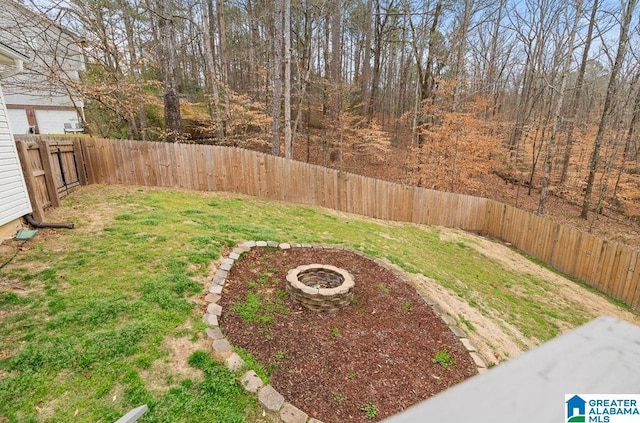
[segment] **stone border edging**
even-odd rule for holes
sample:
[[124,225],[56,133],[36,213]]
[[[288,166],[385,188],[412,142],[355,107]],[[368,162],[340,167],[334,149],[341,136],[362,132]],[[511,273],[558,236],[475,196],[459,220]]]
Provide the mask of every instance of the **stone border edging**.
[[[233,265],[243,253],[248,252],[257,247],[270,247],[285,250],[296,248],[332,249],[347,251],[365,258],[388,270],[405,283],[411,283],[406,275],[402,272],[380,259],[370,257],[360,251],[337,245],[279,243],[274,241],[247,241],[236,246],[228,256],[222,260],[213,278],[212,283],[205,298],[207,305],[206,311],[202,318],[203,322],[207,325],[206,334],[212,341],[212,349],[225,363],[226,367],[233,372],[237,372],[243,369],[245,363],[235,351],[220,329],[218,319],[222,314],[222,308],[218,303],[221,297],[227,276]],[[240,382],[246,391],[257,395],[259,401],[265,410],[277,414],[283,423],[324,423],[319,420],[310,417],[304,412],[285,400],[283,396],[270,385],[266,385],[253,370],[248,370],[240,377]],[[458,338],[469,353],[475,364],[479,374],[485,373],[488,369],[487,363],[453,318],[444,312],[440,306],[423,291],[416,288],[417,293],[435,312]]]

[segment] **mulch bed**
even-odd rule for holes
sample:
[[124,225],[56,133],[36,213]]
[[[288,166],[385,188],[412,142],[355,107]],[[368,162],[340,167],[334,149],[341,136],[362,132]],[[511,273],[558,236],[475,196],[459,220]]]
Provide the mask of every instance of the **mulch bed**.
[[[292,404],[314,417],[327,423],[378,421],[397,413],[477,373],[476,367],[465,348],[430,307],[426,305],[412,287],[406,284],[390,271],[368,259],[348,251],[304,248],[286,250],[255,248],[238,260],[229,273],[220,303],[224,312],[219,322],[226,337],[234,346],[241,347],[255,356],[263,368],[271,370],[271,384]],[[300,264],[332,264],[350,272],[355,280],[355,298],[350,306],[334,314],[314,312],[301,307],[285,294],[286,273]],[[240,318],[237,305],[244,303],[248,293],[256,293],[262,305],[257,314],[270,321],[252,323]],[[437,352],[445,350],[456,363],[448,368],[433,362]]]

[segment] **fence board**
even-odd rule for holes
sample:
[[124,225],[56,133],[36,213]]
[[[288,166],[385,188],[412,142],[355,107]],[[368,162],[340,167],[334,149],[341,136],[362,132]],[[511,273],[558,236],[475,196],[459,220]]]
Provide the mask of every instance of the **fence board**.
[[634,310],[639,311],[640,311],[640,283],[636,283],[635,288],[635,292],[632,297],[631,295],[629,296],[634,298],[628,303],[627,304],[631,306]]
[[598,287],[600,286],[599,279],[602,269],[602,261],[605,257],[604,254],[606,251],[606,243],[602,240],[596,238],[594,241],[593,257],[591,265],[592,269],[591,273],[587,276],[587,280]]
[[633,251],[631,255],[627,276],[622,290],[620,294],[620,299],[627,304],[631,304],[633,300],[633,295],[634,293],[632,287],[638,286],[640,277],[640,269],[637,269],[639,255],[638,251]]
[[39,145],[35,143],[29,143],[27,146],[27,157],[29,164],[33,172],[34,188],[34,197],[41,205],[42,209],[52,206],[52,202],[50,196],[50,192],[47,188],[47,181],[46,174],[42,162],[42,158],[40,155]]
[[90,165],[87,167],[92,169],[92,176],[88,179],[93,183],[107,183],[103,176],[104,156],[100,156],[103,151],[103,146],[97,142],[98,141],[94,139],[83,142],[87,146],[86,150],[88,154],[86,156]]
[[16,145],[19,156],[29,197],[32,208],[32,216],[38,221],[44,221],[43,201],[38,198],[37,182],[34,174],[34,170],[29,155],[26,143],[22,141],[16,141]]
[[566,274],[568,270],[572,268],[573,264],[571,262],[572,257],[576,256],[575,252],[577,251],[576,246],[576,241],[577,239],[575,231],[571,230],[571,228],[564,226],[560,226],[560,232],[558,235],[558,239],[559,239],[557,248],[558,253],[556,255],[557,259],[554,267]]
[[73,148],[74,154],[76,157],[76,167],[78,174],[79,185],[86,185],[88,184],[86,171],[85,166],[85,162],[84,155],[80,140],[76,138],[71,140]]
[[194,155],[196,159],[192,165],[195,165],[194,171],[196,175],[196,179],[197,189],[201,191],[208,191],[207,174],[206,170],[205,145],[196,145],[194,151]]
[[599,289],[608,294],[610,294],[610,280],[613,268],[617,260],[617,245],[607,242],[603,244],[603,252],[601,262],[600,275],[596,276],[597,282],[596,282]]
[[100,144],[101,156],[104,160],[101,167],[101,176],[104,181],[108,183],[118,183],[117,175],[119,174],[120,170],[120,166],[117,162],[115,156],[115,152],[116,146],[109,146],[105,140],[101,140]]
[[578,259],[578,264],[576,268],[576,277],[586,281],[592,273],[592,268],[588,265],[593,261],[596,254],[595,248],[596,240],[595,238],[588,234],[582,234],[581,239],[581,254]]
[[158,184],[157,166],[153,162],[153,144],[149,142],[141,142],[138,146],[139,159],[140,163],[140,170],[142,174],[141,184],[147,186],[157,186]]
[[[507,205],[504,210],[503,219],[498,237],[508,242],[513,243],[514,238],[512,234],[512,225],[514,218],[514,208]],[[530,253],[530,248],[526,248],[528,247],[524,245],[522,247],[524,252]]]
[[136,178],[141,185],[148,186],[157,186],[157,176],[156,167],[153,162],[153,156],[152,143],[148,142],[141,142],[137,144],[137,150],[138,156],[137,161],[139,168]]
[[535,255],[539,257],[545,262],[550,263],[553,259],[553,254],[555,249],[557,230],[558,225],[548,220],[536,216],[536,224],[542,226],[544,235],[543,240],[540,247],[540,251]]
[[618,253],[619,258],[618,262],[614,267],[614,277],[611,286],[611,296],[619,300],[623,299],[623,293],[627,279],[628,279],[630,264],[633,257],[633,251],[627,249],[619,248]]
[[45,184],[52,207],[58,207],[60,203],[56,187],[56,179],[58,179],[58,172],[54,172],[54,168],[51,161],[50,148],[49,142],[45,140],[38,140],[38,150],[41,160],[42,168],[44,171]]
[[502,221],[503,221],[506,208],[506,205],[490,199],[490,205],[487,218],[487,221],[484,228],[484,232],[489,235],[496,237],[500,237],[501,231]]
[[619,273],[621,264],[623,259],[622,250],[617,244],[613,244],[610,248],[612,249],[611,255],[611,262],[605,278],[604,277],[603,291],[612,297],[616,298],[614,294],[618,289],[617,284],[620,283],[620,277]]

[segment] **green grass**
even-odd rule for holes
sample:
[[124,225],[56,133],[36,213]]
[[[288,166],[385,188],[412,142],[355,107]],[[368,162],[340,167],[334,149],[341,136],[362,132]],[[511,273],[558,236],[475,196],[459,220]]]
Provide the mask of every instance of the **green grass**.
[[365,404],[360,406],[359,409],[361,412],[365,414],[366,418],[370,419],[372,420],[376,418],[379,412],[379,410],[377,406],[371,402],[369,402]]
[[455,366],[456,362],[454,357],[452,357],[450,353],[446,349],[442,349],[437,351],[432,359],[432,362],[439,365],[444,368],[450,368]]
[[[203,352],[193,352],[187,366],[192,372],[181,371],[172,359],[171,340],[186,337],[194,342],[204,336],[199,305],[212,262],[237,243],[249,239],[309,243],[341,244],[386,259],[411,272],[420,273],[441,283],[488,317],[497,314],[526,335],[544,342],[560,333],[562,325],[573,327],[590,319],[592,312],[577,304],[558,301],[553,284],[530,275],[506,273],[502,265],[479,254],[465,242],[440,241],[438,228],[392,224],[346,215],[337,216],[330,211],[232,195],[89,186],[70,194],[61,207],[49,212],[48,221],[74,221],[78,229],[35,237],[32,249],[19,253],[12,263],[0,270],[0,277],[25,290],[0,291],[0,340],[0,421],[114,421],[130,409],[145,403],[151,407],[142,421],[218,421],[223,422],[260,421],[261,412],[254,399],[244,393],[232,375]],[[244,307],[235,311],[245,318],[276,319],[282,294],[268,304],[260,296],[244,299]],[[268,273],[252,283],[270,283]],[[382,295],[388,295],[387,286],[379,288]]]
[[261,379],[265,384],[269,384],[271,375],[268,369],[260,365],[260,364],[253,354],[239,347],[234,346],[234,351],[242,358],[245,363],[245,367],[250,370],[254,370]]
[[458,314],[459,321],[468,329],[471,331],[476,331],[476,329],[472,322],[467,319],[464,315],[460,314]]
[[281,296],[277,296],[273,300],[260,293],[250,292],[245,295],[244,300],[232,308],[232,312],[237,313],[246,323],[258,323],[266,325],[275,321],[278,315],[288,314],[288,310]]
[[278,284],[278,280],[272,277],[274,270],[269,269],[260,273],[257,280],[248,280],[244,282],[252,291],[247,293],[245,297],[239,301],[230,311],[237,314],[244,321],[248,323],[258,323],[263,325],[267,325],[275,321],[279,315],[288,314],[288,309],[285,304],[285,299],[289,294],[285,291],[279,289],[275,291],[275,295],[271,295],[269,291]]
[[402,304],[401,306],[401,310],[407,312],[411,311],[413,307],[410,301],[409,300],[405,300]]
[[387,295],[390,293],[389,288],[386,284],[382,283],[380,283],[379,285],[378,283],[378,288],[381,293],[386,296]]

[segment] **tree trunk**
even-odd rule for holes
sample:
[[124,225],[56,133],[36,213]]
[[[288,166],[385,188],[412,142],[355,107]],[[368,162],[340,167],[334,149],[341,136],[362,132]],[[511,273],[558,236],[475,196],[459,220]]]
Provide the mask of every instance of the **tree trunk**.
[[247,0],[246,5],[250,31],[249,30],[250,37],[249,60],[249,76],[248,74],[251,97],[254,101],[259,101],[260,81],[257,62],[256,46],[260,39],[257,21],[253,9],[252,0]]
[[[304,48],[302,53],[301,66],[299,61],[298,70],[298,86],[299,92],[296,118],[292,130],[292,139],[295,139],[296,133],[299,127],[302,118],[303,108],[303,103],[305,99],[307,87],[311,72],[312,48],[312,24],[308,5],[305,1],[304,16],[304,44],[303,42]],[[310,117],[307,115],[307,127],[308,127]],[[309,149],[310,145],[307,145],[307,149]]]
[[220,73],[223,84],[228,85],[229,83],[229,63],[227,55],[226,40],[226,28],[224,14],[224,0],[216,0],[216,10],[218,30],[219,44],[218,49],[220,62],[221,74]]
[[439,0],[435,8],[432,24],[429,34],[429,42],[427,60],[422,81],[421,82],[421,100],[432,99],[434,95],[435,83],[435,76],[433,73],[433,63],[435,59],[435,51],[436,33],[440,16],[441,14],[443,5],[441,0]]
[[370,85],[371,53],[372,11],[372,0],[367,0],[366,5],[364,44],[362,56],[362,68],[361,83],[363,115],[369,118],[370,91],[369,90]]
[[495,23],[492,30],[490,50],[488,62],[488,69],[486,75],[485,84],[489,91],[493,97],[493,102],[489,110],[485,114],[485,119],[488,119],[490,115],[494,115],[498,105],[499,93],[497,81],[498,65],[497,67],[498,53],[498,41],[501,34],[500,31],[503,14],[506,4],[506,0],[500,0]]
[[574,130],[578,116],[579,103],[582,95],[586,69],[589,57],[589,52],[593,36],[593,30],[596,23],[596,16],[599,4],[599,0],[594,0],[593,4],[583,52],[574,92],[573,101],[569,117],[569,121],[566,138],[566,142],[561,175],[561,185],[566,183],[572,150],[574,134]]
[[284,101],[285,148],[285,156],[288,160],[293,158],[293,146],[291,122],[291,5],[290,0],[284,0],[284,41],[285,67],[284,80],[285,78]]
[[331,63],[330,70],[331,72],[330,79],[332,83],[331,108],[331,115],[336,124],[340,114],[340,88],[342,80],[341,61],[342,46],[341,45],[341,19],[342,15],[341,6],[342,0],[333,0],[333,9],[331,17]]
[[373,118],[374,111],[377,98],[380,81],[382,46],[382,38],[384,29],[388,15],[385,14],[384,20],[381,17],[382,13],[381,12],[379,0],[376,0],[376,10],[374,30],[374,40],[373,63],[373,67],[371,85],[369,93],[366,118],[367,126],[369,126]]
[[132,12],[129,4],[123,0],[119,0],[119,6],[123,11],[122,16],[127,42],[127,47],[130,58],[130,67],[136,90],[135,102],[139,117],[139,125],[136,124],[135,119],[133,119],[133,126],[136,133],[143,141],[147,141],[147,119],[143,96],[143,91],[140,76],[140,72],[136,50],[135,37],[132,20]]
[[157,0],[157,7],[159,38],[159,59],[162,65],[162,69],[164,88],[164,114],[165,120],[167,141],[172,142],[178,142],[183,139],[180,106],[176,80],[176,67],[174,34],[174,19],[172,14],[171,3],[167,0]]
[[282,58],[283,36],[283,0],[275,0],[275,28],[273,44],[273,52],[274,56],[272,72],[273,86],[272,111],[272,154],[276,156],[280,154],[280,118],[282,90]]
[[457,41],[456,52],[456,57],[454,69],[454,77],[455,81],[453,97],[453,110],[456,111],[458,107],[458,100],[460,89],[465,87],[465,58],[467,46],[467,41],[468,33],[473,11],[474,3],[475,0],[464,0],[464,4],[463,13],[456,37]]
[[[631,150],[634,139],[635,131],[640,121],[640,89],[637,89],[634,103],[633,105],[632,118],[629,124],[625,138],[625,146],[623,156],[623,161],[620,167],[613,192],[612,197],[616,198],[621,177],[624,172],[626,162],[628,161],[631,154]],[[631,84],[632,86],[637,84],[640,79],[640,72],[637,72]]]
[[212,110],[212,114],[215,120],[219,140],[225,140],[225,124],[220,112],[219,83],[215,75],[215,62],[213,50],[213,46],[211,42],[212,38],[208,32],[211,27],[210,23],[212,17],[211,12],[211,8],[208,7],[207,2],[210,6],[210,0],[202,0],[203,20],[203,25],[205,52],[206,74],[209,87],[213,96],[213,105],[209,99],[209,106]]
[[552,165],[555,154],[556,142],[556,137],[561,117],[561,112],[563,107],[565,95],[566,84],[569,74],[572,61],[574,42],[578,26],[582,11],[582,0],[576,0],[575,15],[573,25],[570,31],[569,38],[567,42],[567,56],[560,77],[560,85],[558,89],[558,95],[553,114],[552,131],[547,146],[546,156],[544,165],[544,173],[537,212],[539,216],[544,214],[544,208],[549,186],[551,175]]
[[635,8],[638,0],[628,0],[622,19],[617,53],[610,77],[600,122],[594,143],[594,146],[589,165],[589,174],[586,183],[586,189],[581,211],[580,217],[586,219],[588,216],[595,177],[599,161],[600,152],[605,132],[609,124],[609,120],[615,98],[617,93],[618,80],[618,76],[625,55],[629,37],[629,29],[633,14]]

